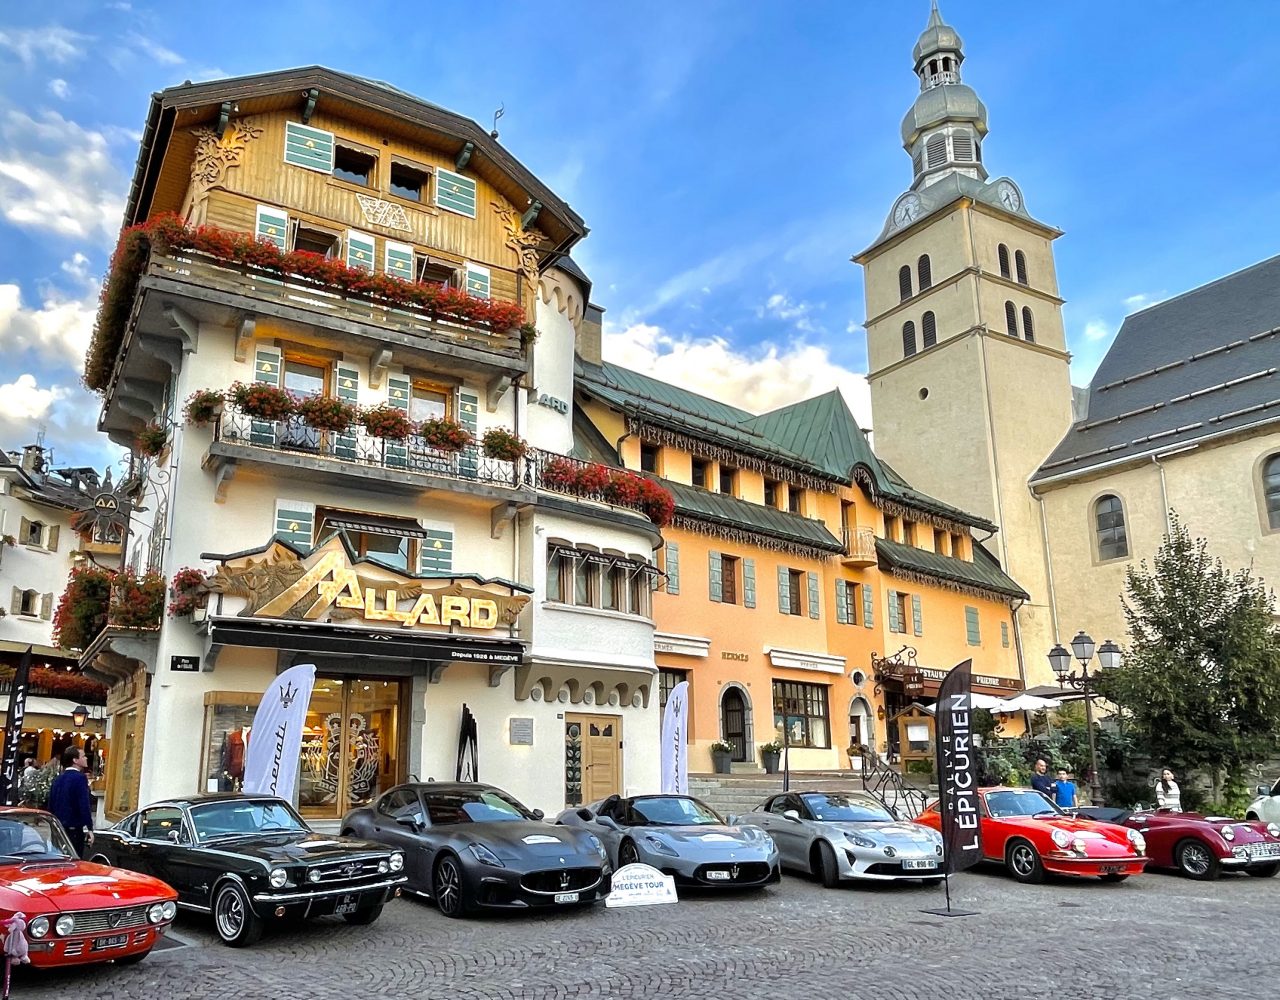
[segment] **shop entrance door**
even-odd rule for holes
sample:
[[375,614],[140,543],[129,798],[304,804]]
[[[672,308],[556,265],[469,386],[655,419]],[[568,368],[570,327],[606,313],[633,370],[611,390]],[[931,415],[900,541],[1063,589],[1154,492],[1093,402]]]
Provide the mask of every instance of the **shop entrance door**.
[[398,679],[317,677],[307,715],[299,771],[299,807],[304,817],[330,819],[340,818],[349,810],[366,804],[405,777],[401,764],[401,707],[405,685]]
[[581,802],[594,802],[622,792],[622,720],[620,716],[565,714],[567,752],[571,756],[574,749],[576,731],[581,762]]
[[747,746],[746,729],[746,706],[742,694],[735,688],[730,688],[723,693],[722,707],[724,740],[732,745],[731,760],[740,762],[751,760]]

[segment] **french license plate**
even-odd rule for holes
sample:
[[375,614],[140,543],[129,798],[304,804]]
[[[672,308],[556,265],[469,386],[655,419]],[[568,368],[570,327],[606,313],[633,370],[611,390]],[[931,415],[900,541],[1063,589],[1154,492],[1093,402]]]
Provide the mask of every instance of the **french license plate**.
[[709,880],[730,880],[731,876],[729,871],[721,870],[708,870],[705,877]]
[[567,893],[559,893],[554,896],[554,902],[557,904],[570,904],[579,902],[580,894],[576,892],[569,892]]
[[340,899],[334,911],[336,915],[342,915],[355,912],[358,908],[358,901],[356,896],[352,894],[347,894]]
[[97,951],[123,947],[128,944],[129,934],[119,934],[95,939],[92,944],[92,950]]
[[1124,865],[1104,865],[1100,867],[1100,873],[1105,875],[1108,874],[1120,874],[1124,869]]
[[936,859],[906,859],[902,863],[904,869],[909,870],[930,870],[938,868]]

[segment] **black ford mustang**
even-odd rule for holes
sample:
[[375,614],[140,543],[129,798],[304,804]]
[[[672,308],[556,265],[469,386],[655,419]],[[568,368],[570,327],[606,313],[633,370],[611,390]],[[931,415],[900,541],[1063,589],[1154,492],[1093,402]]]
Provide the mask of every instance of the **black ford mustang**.
[[513,909],[588,904],[603,898],[610,888],[611,870],[602,842],[590,832],[546,824],[540,811],[530,811],[505,792],[483,783],[425,783],[402,784],[385,793],[371,805],[348,813],[342,824],[344,834],[381,842],[406,852],[407,891],[434,899],[442,915],[460,917],[480,907]]
[[179,907],[212,914],[218,935],[230,946],[248,946],[260,938],[265,919],[340,914],[351,924],[372,924],[405,880],[403,853],[378,844],[324,836],[313,832],[286,801],[268,796],[211,795],[154,803],[95,835],[90,860],[148,874],[165,881],[177,891]]

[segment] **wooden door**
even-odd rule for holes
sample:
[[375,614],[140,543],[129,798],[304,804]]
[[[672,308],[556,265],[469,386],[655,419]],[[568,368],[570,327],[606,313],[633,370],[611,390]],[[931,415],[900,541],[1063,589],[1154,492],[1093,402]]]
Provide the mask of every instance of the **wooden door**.
[[622,720],[620,716],[586,714],[576,715],[565,716],[566,730],[571,733],[575,725],[581,736],[581,762],[582,802],[594,802],[622,792]]
[[746,736],[746,709],[745,702],[739,689],[731,688],[724,692],[722,700],[723,727],[724,739],[733,746],[731,760],[740,762],[750,760]]

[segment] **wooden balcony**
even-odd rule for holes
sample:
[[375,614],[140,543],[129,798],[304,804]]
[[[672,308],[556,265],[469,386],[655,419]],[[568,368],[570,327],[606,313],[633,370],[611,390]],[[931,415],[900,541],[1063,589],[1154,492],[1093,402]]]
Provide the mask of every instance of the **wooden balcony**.
[[875,565],[877,560],[874,532],[868,528],[856,528],[844,527],[843,532],[844,553],[841,557],[842,564],[848,567],[863,568]]

